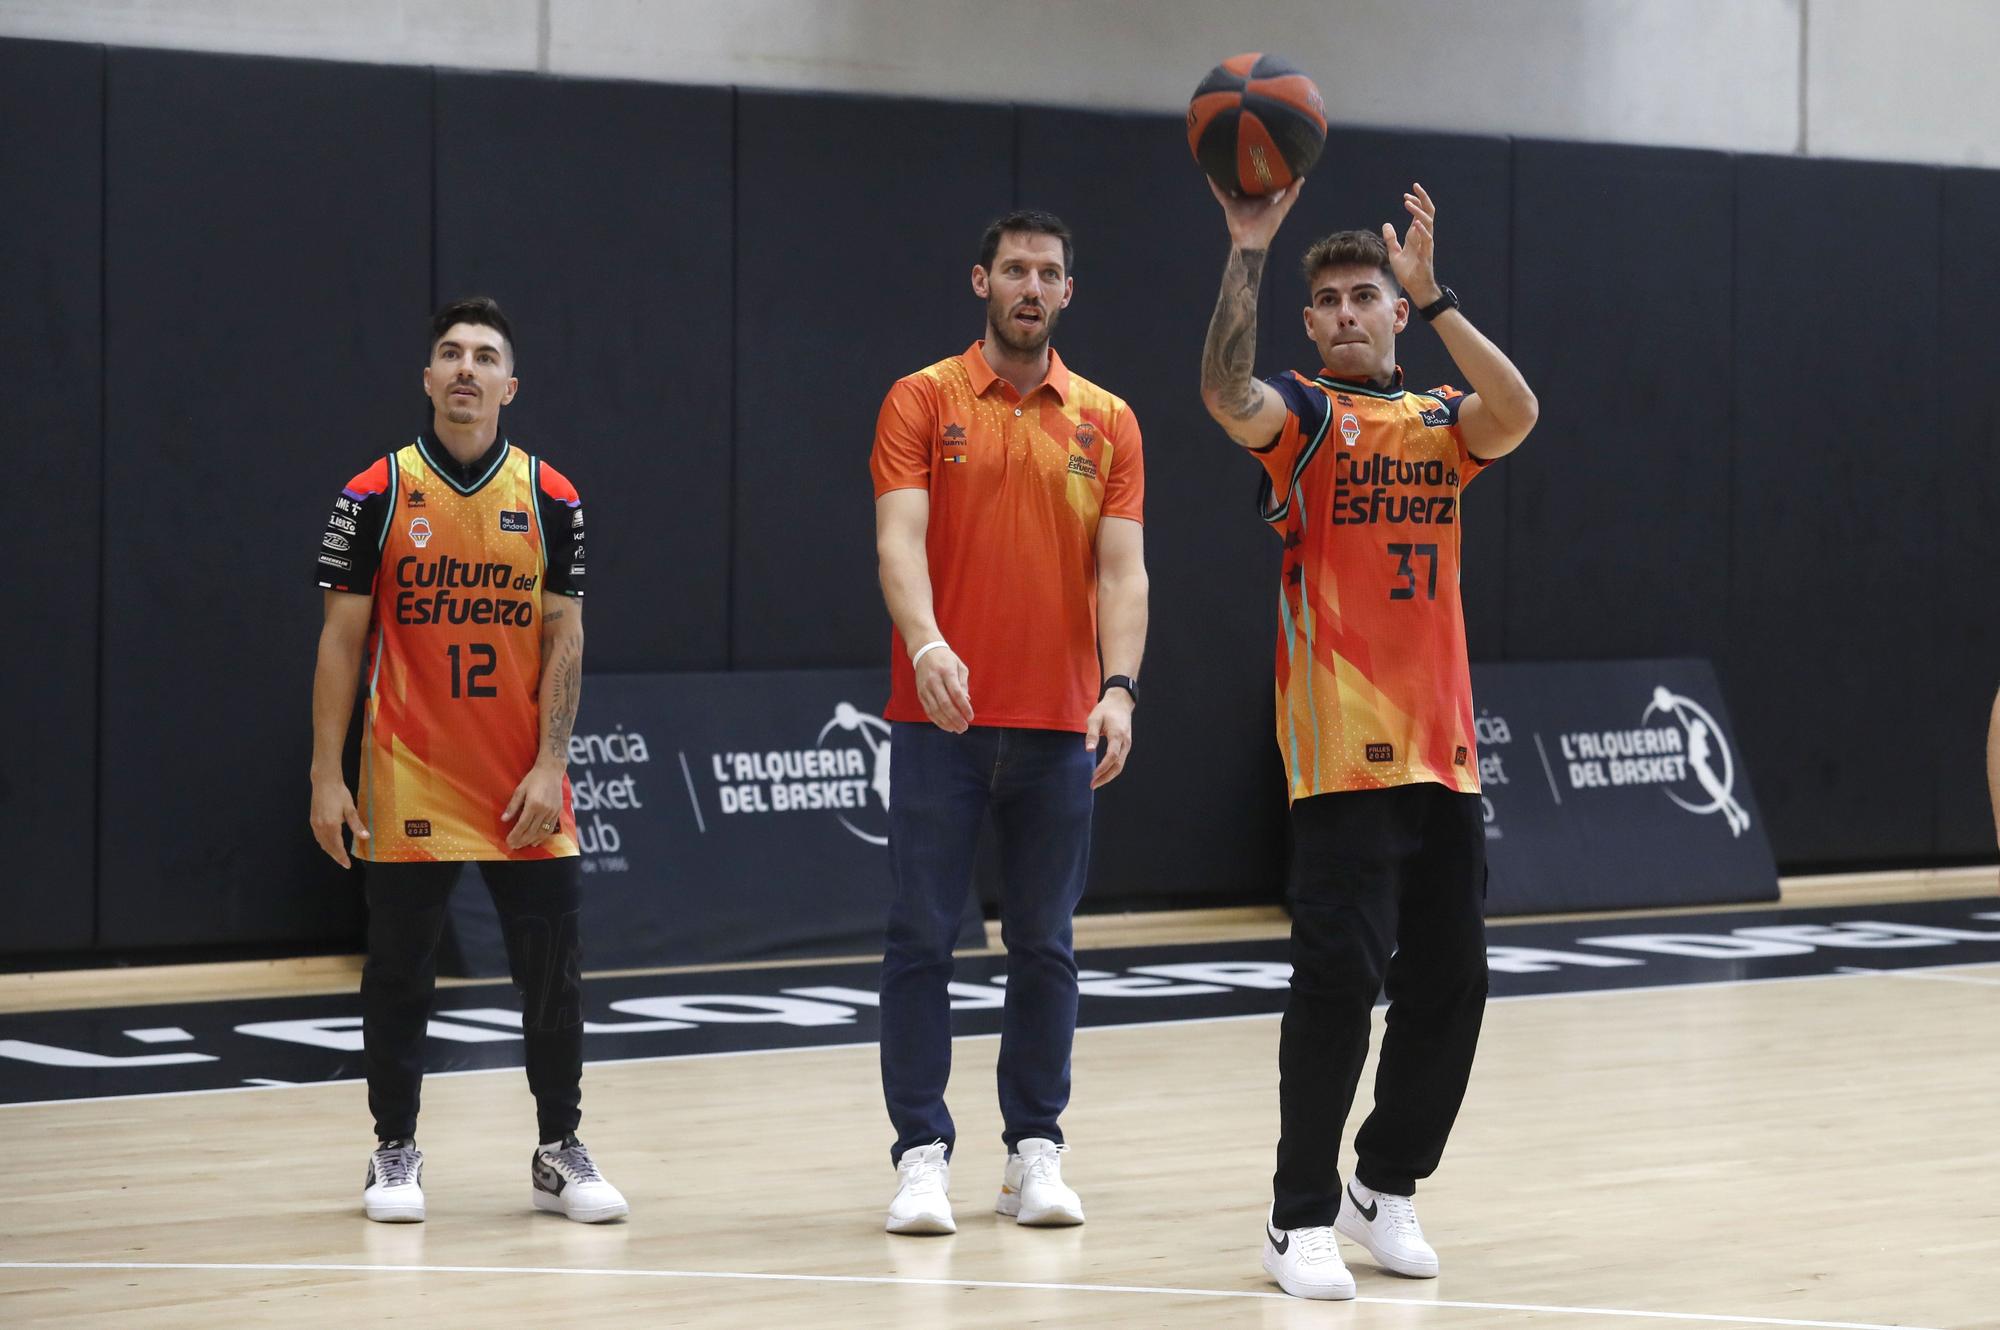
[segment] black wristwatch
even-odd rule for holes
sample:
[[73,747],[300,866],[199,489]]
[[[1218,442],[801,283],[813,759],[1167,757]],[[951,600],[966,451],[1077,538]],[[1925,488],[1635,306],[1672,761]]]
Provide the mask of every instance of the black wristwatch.
[[1136,679],[1125,675],[1112,675],[1103,680],[1100,690],[1100,701],[1112,688],[1123,688],[1131,697],[1135,705],[1138,697],[1138,684]]
[[1421,308],[1417,312],[1424,321],[1429,322],[1448,310],[1459,308],[1459,298],[1450,287],[1440,285],[1441,295],[1437,300]]

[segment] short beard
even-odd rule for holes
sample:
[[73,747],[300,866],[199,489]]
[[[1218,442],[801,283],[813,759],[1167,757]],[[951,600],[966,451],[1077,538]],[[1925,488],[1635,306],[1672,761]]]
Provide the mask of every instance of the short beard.
[[469,408],[448,405],[445,412],[447,420],[456,425],[465,425],[473,423],[477,420],[477,413]]
[[1048,345],[1057,321],[1058,311],[1042,305],[1043,319],[1038,333],[1025,339],[1014,333],[1007,320],[1007,310],[997,299],[989,299],[987,307],[989,330],[1004,346],[1016,354],[1036,355]]

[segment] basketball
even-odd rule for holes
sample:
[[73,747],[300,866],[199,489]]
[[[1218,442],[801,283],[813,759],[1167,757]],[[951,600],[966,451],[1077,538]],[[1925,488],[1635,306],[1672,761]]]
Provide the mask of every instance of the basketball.
[[1323,149],[1326,133],[1325,107],[1317,87],[1306,75],[1275,55],[1248,53],[1230,57],[1211,70],[1194,92],[1187,114],[1188,143],[1198,165],[1223,189],[1235,195],[1258,196],[1281,190],[1310,171]]

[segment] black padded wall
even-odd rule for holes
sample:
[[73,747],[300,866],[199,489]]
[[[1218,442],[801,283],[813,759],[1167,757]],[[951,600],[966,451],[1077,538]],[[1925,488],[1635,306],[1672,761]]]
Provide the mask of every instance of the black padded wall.
[[[1020,114],[1020,201],[1058,213],[1077,233],[1076,294],[1053,339],[1070,368],[1127,399],[1140,421],[1147,465],[1146,529],[1151,619],[1133,756],[1125,774],[1099,795],[1090,901],[1094,905],[1274,892],[1285,871],[1284,786],[1274,734],[1272,672],[1279,544],[1254,512],[1259,468],[1209,419],[1200,399],[1200,353],[1228,245],[1220,213],[1188,154],[1176,118],[1024,108]],[[1105,188],[1105,162],[1150,183],[1140,218],[1131,192]]]
[[[964,348],[982,329],[967,279],[983,223],[1016,203],[1053,207],[1079,229],[1079,295],[1056,337],[1066,359],[1135,404],[1147,436],[1154,622],[1133,768],[1102,798],[1093,906],[1269,898],[1283,877],[1283,801],[1269,718],[1273,545],[1248,508],[1257,477],[1201,412],[1197,360],[1228,240],[1172,117],[600,83],[0,41],[0,191],[0,356],[13,372],[0,417],[28,504],[13,537],[34,574],[4,680],[28,708],[33,774],[0,778],[0,807],[36,830],[6,888],[17,919],[0,953],[353,943],[356,892],[314,849],[304,826],[309,692],[319,607],[306,559],[337,485],[420,422],[424,318],[439,295],[490,289],[521,319],[523,395],[508,428],[578,479],[604,538],[591,632],[593,669],[880,665],[889,641],[875,576],[867,454],[878,403],[892,379]],[[1468,496],[1466,604],[1473,654],[1486,658],[1709,654],[1719,669],[1786,869],[1992,857],[1980,748],[2000,666],[2000,567],[1985,500],[2000,482],[1984,313],[2000,290],[2000,174],[1337,128],[1266,277],[1259,369],[1299,364],[1297,254],[1319,232],[1396,220],[1404,185],[1421,178],[1440,202],[1439,269],[1476,323],[1518,359],[1544,404],[1536,437]],[[1398,348],[1415,384],[1458,379],[1434,333],[1413,327]]]
[[888,660],[890,624],[877,585],[868,458],[880,403],[893,380],[962,351],[983,333],[983,313],[968,284],[983,227],[1014,204],[1014,111],[1008,107],[746,92],[737,96],[736,457],[733,504],[732,667],[740,669],[882,664]]
[[106,305],[106,430],[101,945],[128,947],[353,937],[358,917],[354,888],[319,853],[306,830],[309,700],[321,596],[311,578],[316,538],[339,486],[410,426],[430,283],[430,79],[428,71],[114,49],[108,63]]
[[2000,172],[1950,171],[1944,177],[1938,362],[1926,378],[1938,386],[1936,431],[1925,450],[1937,453],[1942,472],[1931,511],[1938,547],[1934,572],[1925,585],[1925,600],[1937,632],[1932,642],[1935,690],[1921,695],[1931,726],[1922,739],[1936,790],[1936,852],[1943,856],[1993,856],[1996,844],[1994,817],[1985,786],[1983,742],[2000,679],[2000,539],[1993,512],[2000,495],[2000,397],[1993,388],[1993,312],[2000,302]]
[[1934,792],[1926,715],[1938,678],[1933,661],[1935,587],[1950,574],[1939,563],[1938,507],[1947,497],[1938,395],[1931,391],[1937,364],[1941,172],[1917,167],[1750,156],[1736,162],[1733,414],[1735,443],[1729,648],[1719,663],[1780,862],[1908,860],[1930,843]]
[[0,779],[0,813],[18,831],[0,887],[0,908],[10,923],[0,934],[0,953],[84,949],[94,941],[100,509],[102,470],[101,293],[103,52],[96,47],[8,41],[0,48],[0,186],[0,364],[6,367],[7,387],[0,395],[0,426],[18,510],[8,526],[9,564],[24,572],[13,581],[10,644],[0,655],[0,691],[15,702],[20,739]]
[[1724,154],[1524,141],[1515,145],[1515,282],[1513,356],[1539,397],[1541,416],[1534,434],[1508,462],[1512,480],[1506,606],[1508,655],[1516,660],[1726,655],[1729,641],[1732,319],[1732,167]]
[[[521,392],[502,420],[510,436],[549,459],[580,488],[592,538],[588,660],[593,671],[727,668],[732,363],[732,91],[440,72],[436,100],[436,298],[440,301],[476,291],[493,294],[509,312],[519,342]],[[409,320],[410,420],[420,420],[429,406],[414,393],[423,350],[419,319]]]
[[[1459,293],[1466,316],[1505,350],[1510,348],[1512,220],[1510,205],[1511,148],[1504,138],[1356,129],[1337,125],[1275,243],[1261,305],[1259,370],[1267,375],[1289,367],[1314,373],[1320,366],[1301,322],[1306,295],[1300,261],[1311,242],[1333,231],[1395,225],[1397,237],[1405,236],[1409,217],[1401,199],[1410,185],[1421,181],[1437,206],[1435,272]],[[1511,655],[1503,609],[1507,570],[1508,503],[1513,483],[1511,460],[1483,476],[1465,495],[1463,594],[1469,650],[1476,660]],[[1397,356],[1412,387],[1466,386],[1439,339],[1415,315],[1397,343]],[[1217,210],[1218,245],[1227,248]]]

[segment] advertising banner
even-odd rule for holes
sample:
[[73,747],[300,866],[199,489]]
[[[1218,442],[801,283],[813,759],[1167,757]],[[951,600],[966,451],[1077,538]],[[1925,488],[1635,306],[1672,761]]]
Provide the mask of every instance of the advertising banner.
[[1774,860],[1718,683],[1706,660],[1475,664],[1472,668],[1476,733],[1491,874],[1487,912],[1492,915],[1621,909],[1777,899],[1778,889]]
[[[589,675],[569,753],[585,891],[582,930],[586,968],[597,970],[822,955],[879,953],[892,883],[888,852],[889,726],[877,715],[888,692],[887,670]],[[440,972],[464,975],[502,975],[507,968],[497,918],[481,883],[463,879],[452,897],[450,930]],[[983,939],[976,901],[969,889],[961,944],[976,947]]]

